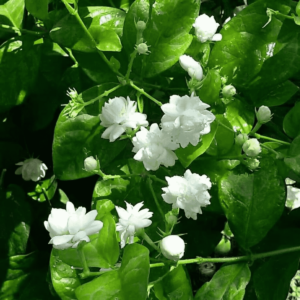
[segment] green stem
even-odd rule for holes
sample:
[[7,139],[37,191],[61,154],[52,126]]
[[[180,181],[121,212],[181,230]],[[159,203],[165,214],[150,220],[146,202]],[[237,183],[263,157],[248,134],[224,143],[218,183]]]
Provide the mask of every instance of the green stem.
[[62,0],[62,1],[71,15],[75,16],[75,17],[77,21],[80,25],[86,34],[89,38],[95,49],[99,55],[112,71],[123,78],[124,77],[120,72],[116,70],[110,62],[105,55],[98,47],[96,42],[91,34],[88,30],[84,23],[79,15],[77,10],[73,9],[73,7],[69,4],[67,0]]
[[253,135],[259,130],[262,125],[261,123],[257,122],[257,123],[250,133],[249,134],[249,135]]
[[3,187],[4,181],[4,177],[7,170],[5,169],[4,168],[1,172],[0,183],[0,189],[4,188]]
[[51,203],[47,195],[45,188],[42,188],[42,191],[45,198],[48,202],[50,206],[51,207],[52,207]]
[[149,245],[157,251],[159,251],[159,249],[147,234],[143,231],[141,232],[143,233],[140,233],[139,237],[146,241]]
[[[83,251],[83,245],[79,244],[77,248],[77,250],[83,269],[83,273],[81,273],[82,278],[85,277],[89,277],[90,273],[91,273],[87,264],[87,263],[84,252]],[[82,241],[81,243],[83,243]]]
[[275,11],[271,9],[268,8],[267,10],[271,11],[273,14],[281,16],[285,18],[294,20],[294,17],[280,13],[279,11]]
[[135,50],[131,53],[130,58],[130,63],[129,61],[127,72],[125,76],[126,81],[128,80],[131,72],[134,60],[135,59],[137,54],[137,50]]
[[261,147],[266,149],[271,152],[273,152],[277,157],[278,153],[279,152],[277,152],[273,149],[265,145],[261,144],[260,145]]
[[133,81],[134,83],[145,86],[150,88],[154,88],[158,89],[180,91],[187,92],[188,88],[174,88],[166,87],[158,85],[147,83],[145,82]]
[[2,24],[0,24],[0,30],[12,32],[17,33],[19,35],[21,35],[21,33],[24,33],[37,36],[41,36],[45,34],[45,32],[40,32],[23,29],[20,29],[16,27],[6,25]]
[[157,207],[163,219],[164,221],[165,219],[165,215],[162,209],[156,196],[152,185],[152,181],[151,178],[148,178],[147,181],[148,182],[151,193],[155,201]]
[[[193,263],[201,263],[205,262],[220,263],[236,263],[244,261],[249,261],[263,258],[268,257],[284,254],[293,252],[300,251],[300,246],[296,247],[294,247],[278,250],[262,253],[246,256],[235,257],[225,258],[204,258],[200,257],[193,259],[179,260],[177,265],[181,265]],[[167,266],[166,265],[165,263],[157,263],[153,264],[150,264],[150,268]]]
[[104,92],[104,93],[93,99],[84,103],[84,106],[88,106],[88,105],[92,104],[98,100],[109,95],[109,94],[123,86],[123,85],[120,84],[115,87],[109,90]]
[[157,100],[153,97],[144,91],[145,90],[138,87],[131,81],[128,83],[135,89],[157,104],[157,105],[162,106],[162,103],[161,102]]
[[71,49],[64,47],[61,46],[62,49],[69,54],[69,56],[73,61],[74,62],[76,67],[80,66],[79,65],[79,64],[73,54]]
[[254,133],[255,134],[250,134],[253,136],[257,138],[258,139],[264,139],[279,143],[286,145],[290,145],[291,143],[275,139],[269,137]]
[[159,182],[165,185],[169,184],[167,182],[167,181],[160,179],[154,175],[147,174],[148,177],[157,182]]

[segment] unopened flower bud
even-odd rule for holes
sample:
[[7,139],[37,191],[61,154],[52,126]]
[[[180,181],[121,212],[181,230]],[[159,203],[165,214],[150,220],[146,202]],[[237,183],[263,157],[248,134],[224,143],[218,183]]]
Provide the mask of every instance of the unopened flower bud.
[[84,167],[87,172],[95,170],[97,167],[97,161],[98,160],[94,159],[95,158],[91,156],[87,158],[84,161]]
[[235,139],[235,143],[240,146],[242,146],[248,139],[248,135],[246,134],[240,134],[238,135],[237,135]]
[[254,157],[256,157],[261,151],[261,149],[259,141],[257,139],[253,138],[246,141],[243,145],[243,150],[247,156]]
[[140,43],[140,44],[136,46],[136,50],[137,50],[139,54],[145,54],[147,55],[150,51],[148,49],[148,45],[145,43]]
[[269,122],[271,120],[272,116],[270,109],[266,106],[261,106],[258,110],[257,112],[256,110],[256,116],[259,123],[263,124]]
[[236,94],[236,90],[234,86],[230,85],[225,86],[222,90],[222,93],[225,98],[231,98]]
[[246,160],[246,164],[248,168],[252,171],[253,171],[259,167],[260,161],[257,159],[253,158],[249,158]]
[[138,21],[136,24],[136,29],[139,31],[143,32],[146,28],[146,23],[143,21]]
[[216,254],[223,255],[227,255],[231,250],[231,244],[230,240],[223,236],[221,240],[214,250]]
[[160,248],[163,255],[168,259],[177,261],[178,260],[184,255],[185,245],[183,239],[176,235],[171,235],[164,238],[160,241]]

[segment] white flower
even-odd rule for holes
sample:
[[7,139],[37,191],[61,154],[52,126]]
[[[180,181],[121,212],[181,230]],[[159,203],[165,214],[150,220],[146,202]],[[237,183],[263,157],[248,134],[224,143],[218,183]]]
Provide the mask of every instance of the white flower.
[[83,241],[89,242],[90,240],[88,236],[97,233],[102,229],[103,225],[102,221],[95,220],[97,213],[96,209],[91,211],[86,214],[86,208],[80,206],[76,211],[72,202],[68,201],[66,204],[66,209],[57,209],[53,208],[49,216],[48,221],[44,221],[44,225],[47,231],[49,231],[51,239],[49,244],[53,244],[53,248],[59,249],[76,248],[81,240],[85,240]]
[[24,161],[25,162],[20,162],[15,165],[17,165],[21,166],[15,172],[16,176],[22,174],[22,178],[27,181],[31,180],[36,182],[37,181],[45,177],[46,172],[44,172],[48,169],[47,167],[42,161],[38,159],[31,158]]
[[165,132],[171,135],[173,141],[180,144],[184,149],[190,142],[195,147],[199,142],[200,136],[210,132],[210,124],[215,120],[215,116],[210,112],[206,110],[210,106],[202,102],[199,97],[195,96],[185,96],[181,97],[177,95],[170,96],[170,102],[161,106],[161,108],[165,114],[162,118],[161,126]]
[[243,144],[242,148],[246,155],[251,157],[255,157],[261,152],[261,148],[260,144],[258,140],[254,138],[248,140]]
[[124,247],[129,236],[129,244],[133,243],[134,239],[134,235],[137,230],[143,228],[150,226],[152,223],[152,221],[148,219],[151,218],[153,214],[152,212],[149,212],[149,209],[144,209],[139,211],[143,205],[143,201],[139,203],[134,206],[126,202],[126,211],[124,208],[116,206],[116,209],[119,216],[119,223],[116,224],[116,230],[120,232],[121,248]]
[[187,55],[182,55],[181,57],[180,55],[179,62],[180,64],[183,69],[188,72],[188,73],[191,77],[196,79],[200,81],[203,77],[203,71],[201,66],[199,62],[196,61],[191,57]]
[[155,123],[151,125],[149,132],[145,127],[141,127],[141,129],[132,140],[134,147],[132,151],[135,153],[134,159],[143,162],[146,170],[157,170],[161,164],[167,167],[174,165],[177,158],[176,154],[171,150],[176,150],[179,146],[179,145],[171,141],[171,137],[166,133],[159,129],[158,125]]
[[297,208],[300,207],[300,189],[291,186],[287,186],[287,192],[286,207],[288,207],[292,210]]
[[222,40],[222,35],[220,34],[216,34],[217,28],[218,28],[220,24],[216,22],[213,16],[209,18],[206,14],[202,14],[196,18],[195,23],[194,22],[193,26],[195,29],[195,33],[199,41],[203,43],[209,40],[214,41],[218,41]]
[[129,97],[127,97],[127,101],[124,97],[116,97],[110,100],[106,103],[102,109],[102,114],[100,114],[101,126],[108,127],[102,134],[102,138],[109,139],[111,143],[116,140],[120,135],[124,133],[127,128],[135,128],[138,126],[148,126],[148,123],[146,114],[143,114],[136,112],[137,105],[135,101],[131,101]]
[[184,254],[185,249],[185,245],[183,239],[176,235],[171,235],[164,238],[160,241],[160,248],[163,255],[167,258],[171,260],[175,260],[176,261],[180,259]]
[[191,173],[190,169],[185,171],[184,177],[176,176],[170,177],[166,177],[168,184],[168,188],[161,188],[166,193],[162,195],[164,201],[170,204],[174,204],[172,208],[179,208],[184,210],[187,218],[197,219],[197,213],[201,214],[202,212],[201,207],[204,207],[210,204],[209,198],[211,197],[207,191],[212,186],[209,178],[205,175],[200,176],[200,175]]

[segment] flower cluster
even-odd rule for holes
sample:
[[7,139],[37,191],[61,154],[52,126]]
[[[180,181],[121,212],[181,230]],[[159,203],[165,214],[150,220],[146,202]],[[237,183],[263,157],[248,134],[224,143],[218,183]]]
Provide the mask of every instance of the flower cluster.
[[125,247],[128,237],[129,239],[129,244],[133,243],[134,239],[134,235],[137,230],[143,228],[150,226],[152,223],[152,221],[148,219],[154,214],[148,210],[150,209],[144,209],[140,211],[141,207],[143,206],[143,202],[139,203],[134,206],[126,202],[126,211],[124,208],[116,206],[116,209],[119,216],[119,223],[116,224],[116,230],[120,232],[121,248]]
[[211,183],[209,178],[205,175],[200,176],[200,175],[191,173],[190,169],[185,171],[184,177],[177,176],[169,177],[165,177],[168,183],[168,187],[161,189],[166,193],[162,195],[165,202],[173,205],[173,208],[179,208],[184,210],[187,218],[197,219],[197,213],[201,214],[202,212],[201,207],[204,207],[210,204],[210,194],[206,191],[212,187]]
[[53,208],[49,216],[48,221],[44,221],[44,226],[49,233],[51,238],[49,244],[53,244],[53,248],[59,249],[76,248],[80,241],[90,242],[89,236],[97,233],[102,229],[103,225],[102,221],[95,220],[97,213],[96,209],[91,211],[86,214],[86,208],[80,206],[76,211],[72,202],[68,201],[66,204],[66,209],[57,209]]
[[210,124],[215,120],[215,116],[210,112],[206,110],[210,106],[202,102],[199,97],[193,95],[191,96],[185,96],[181,97],[176,95],[170,96],[170,103],[162,105],[161,108],[165,114],[162,118],[162,123],[161,125],[164,131],[171,135],[173,141],[180,144],[184,149],[190,142],[194,147],[199,143],[200,135],[206,134],[210,132]]
[[129,97],[127,97],[127,101],[124,97],[116,97],[110,100],[104,106],[100,115],[101,124],[100,125],[108,128],[102,133],[102,138],[109,139],[111,143],[116,140],[122,134],[126,131],[127,128],[135,128],[138,126],[148,126],[147,115],[136,112],[137,105],[135,101],[131,101]]
[[27,181],[31,180],[36,182],[45,177],[46,171],[48,169],[46,165],[40,160],[38,159],[31,158],[21,162],[17,163],[16,165],[20,166],[15,172],[16,175],[21,175],[22,173],[22,178]]

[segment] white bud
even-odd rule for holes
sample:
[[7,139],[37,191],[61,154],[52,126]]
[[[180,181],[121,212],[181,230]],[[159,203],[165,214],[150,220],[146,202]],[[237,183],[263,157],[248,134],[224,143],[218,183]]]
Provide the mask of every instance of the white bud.
[[231,98],[236,94],[236,90],[234,86],[230,85],[225,86],[222,90],[222,93],[225,98]]
[[146,23],[143,21],[138,21],[136,24],[136,29],[140,31],[144,31],[146,28]]
[[248,135],[246,134],[240,134],[238,135],[237,135],[235,139],[235,143],[240,146],[242,146],[248,139]]
[[87,172],[95,170],[97,167],[97,160],[93,157],[91,156],[87,158],[84,161],[84,167]]
[[246,141],[243,145],[243,150],[247,156],[254,157],[256,157],[261,151],[261,149],[259,141],[257,139],[253,138]]
[[258,110],[257,112],[256,110],[256,116],[259,123],[263,124],[269,122],[271,120],[272,116],[270,109],[266,106],[261,106]]
[[257,159],[253,158],[249,158],[246,160],[246,164],[248,168],[252,171],[253,171],[259,167],[260,161]]
[[139,54],[143,54],[148,55],[149,52],[150,54],[150,51],[148,49],[149,46],[145,43],[140,43],[140,44],[136,46],[136,50],[137,50]]
[[171,235],[164,238],[160,241],[160,248],[163,255],[167,258],[171,260],[178,260],[184,255],[185,245],[183,239],[176,235]]
[[180,55],[179,62],[180,64],[183,69],[188,72],[188,73],[191,77],[197,79],[199,82],[203,77],[203,71],[201,66],[199,62],[196,61],[191,57],[187,55],[182,55],[181,57]]

